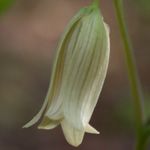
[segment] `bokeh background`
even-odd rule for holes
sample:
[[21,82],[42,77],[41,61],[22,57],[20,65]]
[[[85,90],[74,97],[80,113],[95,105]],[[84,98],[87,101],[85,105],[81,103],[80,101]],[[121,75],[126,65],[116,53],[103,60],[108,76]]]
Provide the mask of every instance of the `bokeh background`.
[[[106,80],[98,103],[91,120],[91,124],[102,133],[97,135],[86,134],[82,144],[77,148],[70,146],[66,141],[61,130],[60,126],[52,130],[46,131],[37,129],[37,124],[30,128],[26,129],[20,128],[29,121],[39,110],[44,100],[48,88],[51,71],[51,65],[60,37],[68,22],[81,7],[90,4],[93,0],[0,0],[0,150],[76,150],[132,150],[134,146],[135,136],[134,137],[135,126],[134,107],[131,98],[122,44],[118,27],[114,6],[112,0],[101,0],[100,7],[104,17],[105,22],[110,25],[111,49],[110,62]],[[124,0],[124,3],[129,29],[135,50],[135,54],[140,77],[144,93],[146,111],[147,117],[150,117],[150,0]],[[150,150],[150,143],[148,149]]]

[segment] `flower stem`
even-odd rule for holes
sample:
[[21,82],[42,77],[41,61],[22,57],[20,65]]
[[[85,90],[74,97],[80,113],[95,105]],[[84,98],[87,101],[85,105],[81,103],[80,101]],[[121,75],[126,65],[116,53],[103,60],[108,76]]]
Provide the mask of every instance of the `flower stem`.
[[94,5],[98,6],[100,1],[101,0],[93,0],[92,4],[94,7]]
[[117,15],[119,25],[122,38],[122,39],[124,46],[124,50],[128,72],[130,82],[131,90],[133,97],[135,107],[136,119],[136,131],[137,141],[136,146],[137,150],[144,150],[146,138],[143,142],[142,136],[143,137],[145,118],[145,116],[143,104],[143,97],[141,87],[139,80],[137,71],[136,67],[135,58],[133,52],[133,47],[130,38],[125,19],[125,16],[123,8],[122,0],[114,0],[114,3]]

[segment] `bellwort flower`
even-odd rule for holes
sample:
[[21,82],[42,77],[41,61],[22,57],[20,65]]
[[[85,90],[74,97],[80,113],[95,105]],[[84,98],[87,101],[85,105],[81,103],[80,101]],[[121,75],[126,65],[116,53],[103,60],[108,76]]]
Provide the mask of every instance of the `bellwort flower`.
[[28,123],[23,127],[25,128],[29,127],[36,123],[40,118],[45,108],[44,118],[38,128],[41,129],[52,129],[61,124],[62,129],[66,139],[71,145],[76,146],[80,145],[83,139],[85,132],[97,134],[100,133],[89,124],[90,119],[95,107],[103,85],[108,67],[110,48],[109,35],[109,31],[108,26],[104,23],[103,18],[98,6],[93,5],[81,8],[70,22],[64,32],[59,43],[55,58],[53,65],[52,72],[49,89],[44,103],[41,109],[37,115]]

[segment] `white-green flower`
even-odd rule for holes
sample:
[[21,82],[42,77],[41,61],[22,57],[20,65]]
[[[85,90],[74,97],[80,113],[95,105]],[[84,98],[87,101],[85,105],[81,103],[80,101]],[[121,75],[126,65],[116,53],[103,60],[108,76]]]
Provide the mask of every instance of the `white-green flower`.
[[91,126],[89,124],[90,119],[99,97],[104,81],[108,67],[110,47],[109,36],[109,30],[106,24],[104,23],[103,18],[99,9],[97,6],[89,6],[81,9],[73,18],[70,22],[65,30],[59,43],[55,59],[53,66],[51,78],[50,85],[45,101],[39,113],[28,123],[24,126],[25,128],[31,126],[37,122],[40,118],[45,108],[46,110],[43,120],[38,128],[41,129],[52,129],[61,124],[65,137],[70,144],[74,146],[78,146],[82,142],[83,138],[85,132],[98,134],[99,132],[97,131]]

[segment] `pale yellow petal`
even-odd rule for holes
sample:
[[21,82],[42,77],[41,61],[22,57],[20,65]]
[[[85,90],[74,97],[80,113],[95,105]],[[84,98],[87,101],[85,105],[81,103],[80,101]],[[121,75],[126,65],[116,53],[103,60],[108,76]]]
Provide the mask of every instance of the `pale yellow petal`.
[[[31,126],[37,122],[40,118],[43,112],[46,107],[47,106],[47,111],[52,103],[53,103],[53,105],[58,107],[54,110],[60,110],[61,112],[60,106],[61,108],[62,101],[63,100],[59,99],[59,102],[55,105],[56,101],[58,101],[57,95],[58,96],[59,94],[60,86],[62,79],[63,81],[62,76],[63,76],[62,73],[63,70],[61,69],[63,68],[62,63],[64,63],[64,58],[62,61],[61,58],[63,54],[63,56],[65,55],[67,50],[65,48],[63,45],[66,39],[67,37],[68,39],[68,33],[70,33],[71,28],[74,28],[73,24],[74,25],[81,17],[81,13],[82,15],[86,8],[86,7],[78,11],[78,12],[72,19],[65,30],[62,36],[58,46],[55,58],[53,63],[50,84],[44,103],[38,114],[29,122],[25,125],[24,124],[23,128],[26,128]],[[66,64],[68,64],[68,59],[66,59]],[[65,69],[68,67],[64,66],[64,70]],[[63,114],[59,112],[59,116],[61,114]],[[56,118],[59,118],[63,116],[60,116]],[[71,50],[70,53],[72,54]],[[58,60],[59,58],[59,62]],[[47,105],[48,104],[48,107]]]
[[103,86],[106,75],[106,74],[108,67],[109,60],[110,48],[109,34],[109,30],[104,22],[105,32],[104,37],[103,48],[105,51],[101,53],[101,58],[100,65],[98,65],[102,67],[98,67],[98,73],[93,83],[91,92],[89,93],[88,98],[85,104],[84,105],[84,109],[82,111],[82,115],[83,113],[82,118],[83,124],[86,124],[90,119],[96,105]]
[[95,134],[100,134],[98,131],[89,124],[87,124],[87,126],[85,128],[85,132]]
[[61,124],[63,131],[65,137],[69,144],[71,144],[71,145],[76,147],[80,145],[82,142],[85,132],[83,131],[79,131],[74,128],[69,124],[68,124],[66,120],[63,120]]
[[87,15],[83,18],[82,19],[82,23],[84,27],[84,28],[81,33],[85,35],[85,38],[80,42],[76,44],[82,48],[80,48],[76,49],[73,57],[68,69],[67,78],[63,94],[64,92],[63,98],[64,100],[63,105],[64,115],[69,124],[70,124],[75,128],[81,131],[86,127],[90,119],[97,102],[100,93],[103,85],[106,74],[107,68],[108,68],[109,52],[110,51],[109,44],[109,35],[104,23],[102,20],[102,16],[93,14],[90,19]]
[[68,34],[65,39],[61,49],[62,49],[57,60],[58,68],[57,66],[55,75],[56,81],[54,83],[54,89],[52,94],[53,96],[52,101],[50,101],[48,105],[49,105],[47,110],[46,115],[47,116],[52,119],[56,120],[62,118],[63,116],[62,107],[61,109],[63,97],[62,96],[62,90],[64,83],[64,82],[66,79],[66,75],[68,67],[69,64],[72,56],[74,52],[74,48],[77,38],[78,40],[78,35],[80,31],[81,25],[80,18],[72,27],[68,33]]
[[47,117],[44,117],[44,118],[41,123],[38,127],[38,129],[43,129],[47,130],[52,129],[56,127],[60,124],[61,120],[52,120]]

